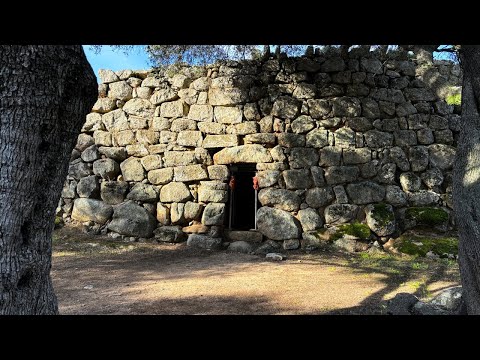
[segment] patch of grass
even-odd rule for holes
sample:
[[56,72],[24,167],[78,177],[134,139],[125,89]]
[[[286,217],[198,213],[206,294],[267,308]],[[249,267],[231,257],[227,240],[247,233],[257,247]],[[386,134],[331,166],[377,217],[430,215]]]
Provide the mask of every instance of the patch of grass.
[[414,256],[425,256],[430,251],[440,255],[445,253],[450,254],[458,254],[458,239],[453,237],[437,238],[418,236],[403,236],[398,238],[396,242],[397,243],[396,247],[400,252]]
[[377,221],[380,226],[384,226],[393,221],[394,221],[394,215],[389,209],[385,203],[377,203],[379,204],[374,204],[373,207],[372,217]]
[[407,219],[413,219],[419,224],[427,225],[432,226],[439,225],[446,222],[448,219],[448,213],[444,210],[440,208],[430,207],[411,207],[406,210],[405,215]]
[[63,220],[61,216],[56,216],[54,220],[54,228],[58,228],[64,225],[64,224]]
[[446,99],[445,99],[448,105],[461,105],[461,94],[459,93],[455,94],[453,94],[446,97]]
[[370,231],[369,227],[365,224],[358,222],[353,222],[353,223],[341,225],[338,230],[331,238],[332,241],[338,240],[345,235],[349,235],[354,236],[360,239],[367,240],[370,236]]
[[418,262],[414,262],[411,264],[411,268],[414,270],[428,270],[429,266],[430,265]]

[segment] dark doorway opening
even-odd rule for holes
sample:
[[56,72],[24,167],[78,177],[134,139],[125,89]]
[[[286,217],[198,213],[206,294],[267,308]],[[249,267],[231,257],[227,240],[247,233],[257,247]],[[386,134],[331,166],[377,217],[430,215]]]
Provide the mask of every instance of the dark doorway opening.
[[227,206],[226,226],[236,230],[249,230],[255,228],[255,203],[258,202],[256,194],[253,185],[253,178],[256,174],[256,164],[235,164],[230,166],[230,175],[235,177],[235,189],[233,190],[229,189],[229,198]]

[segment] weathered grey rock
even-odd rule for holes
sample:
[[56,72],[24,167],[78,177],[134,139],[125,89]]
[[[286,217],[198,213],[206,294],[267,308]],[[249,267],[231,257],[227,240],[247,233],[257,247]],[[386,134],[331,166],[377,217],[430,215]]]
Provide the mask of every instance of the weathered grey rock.
[[331,166],[326,169],[325,173],[325,177],[327,184],[336,184],[349,183],[357,180],[359,173],[358,167],[354,166]]
[[[137,142],[143,145],[150,145],[158,143],[159,137],[159,132],[148,130],[137,130],[136,133],[136,138]],[[128,149],[127,147],[127,151],[128,153]],[[148,153],[144,156],[148,155]]]
[[396,207],[402,207],[407,205],[407,195],[402,190],[400,187],[393,185],[388,185],[387,184],[386,189],[385,201],[390,204]]
[[121,100],[126,101],[132,98],[132,92],[133,90],[131,86],[125,81],[120,81],[109,84],[109,88],[108,97]]
[[378,236],[387,236],[393,234],[396,228],[395,218],[392,205],[386,204],[380,204],[374,205],[370,204],[365,207],[366,222],[370,229],[372,231]]
[[346,117],[356,117],[361,116],[361,103],[359,99],[352,97],[340,97],[331,99],[332,105],[332,110],[333,116]]
[[362,113],[361,115],[367,118],[371,119],[375,119],[380,117],[380,111],[378,102],[372,99],[368,98],[363,98],[362,101]]
[[231,147],[239,145],[238,136],[233,134],[229,134],[227,135],[207,135],[203,141],[203,147],[207,149],[210,148],[216,148]]
[[364,182],[353,184],[349,184],[346,186],[346,190],[351,201],[355,204],[366,204],[379,202],[383,200],[385,196],[385,188],[373,182],[369,181],[364,181]]
[[241,123],[243,119],[243,113],[241,107],[219,106],[214,107],[214,117],[216,122],[226,124],[234,124]]
[[296,147],[291,149],[289,159],[290,167],[294,169],[301,168],[306,168],[312,166],[317,165],[319,160],[319,154],[317,150],[309,148]]
[[286,250],[295,250],[299,248],[300,246],[300,240],[298,239],[288,239],[283,241],[283,249]]
[[170,182],[162,187],[160,191],[160,200],[162,203],[179,202],[185,202],[190,200],[191,196],[190,192],[188,188],[184,183],[180,182]]
[[338,186],[334,186],[333,189],[335,195],[336,201],[336,203],[345,204],[349,202],[348,199],[347,193],[346,192],[344,186],[340,185],[336,185]]
[[158,199],[158,195],[153,185],[146,184],[140,183],[136,183],[131,189],[127,196],[127,199],[144,202],[156,202]]
[[183,117],[183,116],[188,114],[189,112],[189,106],[182,100],[176,100],[178,101],[166,102],[162,103],[160,106],[160,113],[162,117],[168,118],[172,118]]
[[203,122],[212,122],[213,120],[214,114],[213,107],[210,105],[203,105],[193,104],[195,105],[191,105],[188,114],[188,119],[190,119]]
[[218,165],[221,164],[246,163],[267,163],[272,161],[272,157],[267,149],[260,145],[255,144],[244,145],[227,148],[221,150],[214,155],[213,158],[214,163]]
[[[326,130],[317,129],[310,131],[306,136],[306,146],[309,147],[318,148],[322,148],[328,145],[329,144],[328,139],[328,131]],[[279,140],[279,144],[281,144]]]
[[196,164],[195,151],[166,151],[164,154],[164,167],[169,167],[189,165]]
[[194,154],[195,152],[195,161],[200,164],[205,166],[209,166],[213,164],[213,161],[211,156],[207,149],[201,148],[196,148]]
[[286,240],[299,238],[301,234],[301,226],[298,220],[294,218],[291,214],[285,211],[264,206],[257,210],[257,225],[258,231],[268,238],[274,240]]
[[154,234],[155,240],[161,242],[178,243],[183,242],[187,240],[187,234],[185,234],[180,226],[163,226],[155,229]]
[[448,315],[447,311],[439,307],[433,305],[429,303],[421,302],[423,301],[418,301],[413,307],[411,313],[413,315]]
[[159,105],[163,103],[173,101],[178,99],[178,92],[168,87],[166,87],[152,93],[154,94],[150,96],[150,102],[155,105]]
[[456,151],[454,147],[448,145],[440,144],[435,144],[428,146],[430,165],[437,168],[441,170],[448,170],[452,168],[455,159],[455,155]]
[[357,149],[343,149],[343,156],[344,164],[348,165],[355,164],[368,163],[371,159],[371,150],[367,148],[361,148]]
[[206,203],[210,202],[221,203],[226,203],[228,199],[228,191],[209,188],[203,185],[201,185],[198,189],[198,201]]
[[335,141],[335,147],[339,148],[343,148],[354,147],[356,143],[356,135],[354,131],[348,128],[341,128],[334,133]]
[[120,172],[120,168],[117,162],[111,159],[102,159],[95,161],[93,164],[93,173],[98,176],[99,176],[104,179],[111,180],[115,179]]
[[244,143],[247,144],[267,144],[274,145],[276,142],[276,138],[275,134],[267,133],[257,133],[255,134],[249,134],[244,137]]
[[97,113],[90,113],[86,115],[86,120],[81,130],[83,132],[99,130],[105,130],[102,121],[102,115]]
[[364,132],[372,129],[373,128],[372,121],[369,119],[365,117],[357,117],[353,118],[349,118],[345,124],[353,130],[359,132]]
[[409,171],[410,169],[410,164],[405,153],[402,148],[398,147],[393,147],[389,149],[388,158],[394,163],[395,163],[398,168],[403,171]]
[[342,154],[342,149],[334,146],[328,146],[326,147],[321,149],[320,152],[320,156],[319,165],[322,166],[335,166],[340,165],[340,162]]
[[69,166],[68,175],[72,177],[77,180],[79,180],[84,177],[88,176],[92,174],[92,171],[87,163],[81,162],[79,162],[75,164],[72,164]]
[[426,88],[408,88],[404,90],[406,98],[414,102],[424,101],[428,101],[428,102],[437,100],[437,98],[435,94],[430,89]]
[[143,167],[139,158],[131,157],[123,161],[120,165],[120,169],[122,173],[123,177],[125,181],[142,181],[145,177],[145,171]]
[[122,108],[127,114],[144,118],[153,118],[154,113],[155,109],[154,105],[148,100],[137,98],[133,98],[135,99],[128,100]]
[[165,169],[160,169],[152,170],[148,172],[148,178],[149,182],[155,185],[161,185],[166,184],[172,181],[173,180],[174,172],[173,168],[163,168]]
[[106,204],[99,200],[90,199],[86,198],[77,198],[74,202],[72,213],[71,215],[72,219],[82,222],[93,221],[97,223],[102,225],[109,220],[113,213],[113,209],[111,205]]
[[430,190],[419,190],[418,192],[410,193],[407,194],[407,198],[410,205],[413,206],[424,206],[437,205],[440,201],[440,195],[437,193]]
[[200,216],[203,209],[203,207],[201,204],[194,202],[189,201],[185,204],[184,209],[184,214],[183,214],[186,220],[186,221],[197,220],[198,220]]
[[263,188],[272,186],[276,184],[278,180],[280,175],[280,171],[274,170],[266,170],[262,171],[258,171],[257,174],[258,184],[260,188]]
[[388,102],[392,103],[392,112],[388,115],[393,115],[395,112],[395,104],[405,103],[405,98],[402,91],[397,89],[376,88],[371,90],[370,96],[375,100],[382,102]]
[[77,193],[79,197],[84,198],[95,198],[99,196],[99,191],[100,189],[98,181],[96,177],[97,176],[91,175],[93,176],[88,176],[81,179],[80,180],[76,188]]
[[331,187],[316,187],[308,190],[307,189],[305,201],[310,207],[314,208],[318,208],[327,205],[332,202],[334,198],[334,194]]
[[[169,129],[174,132],[188,131],[192,131],[197,130],[197,122],[193,120],[181,118],[177,118],[177,119],[172,120],[171,125]],[[161,129],[164,130],[169,130],[167,129]]]
[[93,107],[92,108],[92,112],[101,113],[101,114],[106,113],[115,109],[116,107],[116,102],[114,99],[108,98],[98,98]]
[[120,162],[126,159],[127,155],[125,148],[121,147],[100,147],[99,150],[100,154],[102,154],[112,159]]
[[[299,170],[286,170],[282,172],[282,175],[286,185],[286,188],[290,190],[301,189],[305,189],[309,188],[312,184],[312,180],[310,176],[310,171],[307,169],[301,169]],[[278,179],[278,171],[271,174],[271,170],[269,174],[272,181],[267,182],[272,184],[270,185],[260,187],[266,187],[275,184]],[[263,184],[268,183],[262,180]],[[260,176],[259,178],[259,184],[260,182]]]
[[420,189],[421,185],[421,181],[420,177],[413,173],[408,172],[406,173],[402,173],[400,176],[400,183],[404,191],[411,192],[417,191]]
[[136,204],[132,201],[127,201],[127,202],[117,205],[114,209],[112,220],[108,225],[108,229],[123,235],[144,238],[149,238],[153,235],[153,231],[156,226],[156,221],[152,214],[144,208]]
[[412,130],[398,130],[394,132],[395,145],[398,146],[413,146],[417,144],[416,132]]
[[316,88],[315,84],[299,83],[295,88],[292,95],[296,98],[301,99],[311,99],[315,97],[316,92]]
[[434,137],[436,142],[442,144],[452,144],[454,141],[453,134],[451,130],[447,129],[445,130],[440,130],[434,131]]
[[188,237],[187,241],[187,245],[193,247],[209,250],[216,250],[221,248],[222,240],[222,238],[217,238],[199,234],[190,234]]
[[170,208],[159,202],[157,203],[156,214],[156,218],[159,223],[163,225],[169,225],[170,223]]
[[203,139],[202,133],[199,131],[186,130],[178,133],[177,140],[177,144],[182,146],[193,147],[199,147],[202,145]]
[[289,148],[296,147],[304,147],[305,145],[305,135],[301,134],[285,133],[280,133],[277,135],[278,143],[279,145],[285,147]]
[[225,233],[227,240],[232,242],[239,241],[243,241],[253,243],[261,243],[263,239],[263,235],[260,232],[256,231],[233,231],[233,230]]
[[141,160],[142,165],[146,171],[148,171],[158,169],[162,167],[163,163],[160,155],[148,155],[144,157]]
[[191,181],[195,181],[208,179],[208,175],[206,170],[204,166],[200,164],[196,165],[179,166],[174,168],[174,180],[179,182],[184,181],[186,182]]
[[279,97],[274,103],[272,108],[271,115],[285,119],[293,119],[297,116],[301,106],[301,102],[293,98],[289,97]]
[[400,117],[402,117],[415,114],[416,112],[417,114],[417,109],[409,102],[405,102],[407,103],[399,104],[396,107],[396,115]]
[[225,203],[208,203],[205,207],[202,217],[201,222],[204,225],[223,225],[225,213]]
[[[286,259],[285,255],[277,253],[276,253],[271,252],[267,253],[265,257],[268,259],[275,261],[281,261],[285,259]],[[258,252],[258,249],[257,250]]]
[[409,159],[411,166],[411,170],[416,172],[423,171],[427,168],[429,161],[429,152],[427,147],[425,146],[415,146],[409,148]]
[[370,130],[364,134],[365,142],[367,146],[367,147],[374,148],[379,148],[388,147],[393,145],[393,135],[389,133],[375,130]]
[[143,144],[137,143],[135,144],[126,146],[127,155],[129,156],[142,157],[149,155],[147,147]]
[[298,211],[301,201],[299,197],[295,192],[289,190],[281,189],[267,188],[265,189],[261,189],[258,193],[258,199],[263,206],[270,206],[287,211]]
[[117,145],[121,146],[125,146],[130,145],[135,143],[135,135],[133,131],[129,130],[125,130],[114,134]]
[[184,217],[184,210],[185,204],[183,203],[172,203],[170,206],[170,219],[172,224],[182,224],[186,223],[186,221]]
[[82,152],[87,148],[95,144],[95,141],[93,137],[89,135],[81,133],[82,134],[79,134],[75,148],[79,151]]
[[94,132],[93,137],[97,146],[112,146],[112,137],[111,133],[104,131],[102,131],[98,130]]
[[215,135],[225,134],[226,130],[226,126],[223,124],[216,123],[212,122],[199,122],[198,125],[198,129],[202,132],[208,134],[217,134]]
[[321,72],[336,72],[345,70],[346,65],[343,59],[339,57],[331,57],[333,58],[329,58],[321,64]]
[[100,188],[100,195],[102,200],[107,204],[112,205],[116,205],[121,203],[124,201],[126,194],[128,190],[128,183],[123,181],[102,181]]
[[462,302],[463,291],[461,285],[456,287],[452,287],[444,290],[430,301],[430,304],[434,306],[440,307],[445,310],[452,312],[458,310]]
[[396,165],[393,163],[388,163],[381,165],[380,168],[379,167],[375,181],[384,184],[395,184],[396,182],[395,175],[396,177]]
[[77,197],[76,191],[77,183],[74,179],[73,181],[67,182],[65,183],[61,194],[62,198],[69,199],[73,199]]
[[419,302],[418,298],[412,294],[408,293],[397,293],[395,297],[388,301],[387,310],[386,308],[386,313],[390,315],[411,315],[414,305]]
[[312,208],[306,208],[308,209],[299,210],[298,213],[298,218],[301,224],[302,228],[304,232],[309,231],[315,230],[321,228],[323,225],[323,221],[322,219],[316,210]]
[[440,186],[443,182],[444,178],[443,173],[438,169],[434,168],[429,170],[428,170],[421,174],[421,178],[423,182],[427,187],[431,189],[435,187]]
[[244,241],[233,241],[235,242],[231,242],[227,249],[229,251],[243,253],[248,254],[253,252],[254,251],[254,247],[251,243]]
[[105,83],[106,84],[119,81],[120,80],[118,76],[116,75],[114,71],[106,69],[99,69],[99,71],[98,72],[101,83]]
[[316,125],[314,120],[309,116],[305,115],[301,115],[295,119],[291,124],[292,131],[297,134],[306,133],[315,128]]
[[212,180],[219,180],[224,181],[228,179],[229,175],[229,170],[227,166],[223,165],[211,165],[210,167],[209,165],[207,169],[208,173],[208,177]]
[[332,106],[328,100],[324,99],[310,99],[307,101],[309,109],[310,115],[310,116],[316,119],[319,119],[323,118],[329,114],[332,108]]
[[340,224],[347,223],[352,221],[356,218],[358,211],[359,207],[357,205],[347,204],[333,204],[326,207],[324,212],[325,220],[326,224]]
[[383,74],[383,66],[380,60],[373,58],[372,59],[368,58],[362,58],[360,62],[360,70],[376,74]]

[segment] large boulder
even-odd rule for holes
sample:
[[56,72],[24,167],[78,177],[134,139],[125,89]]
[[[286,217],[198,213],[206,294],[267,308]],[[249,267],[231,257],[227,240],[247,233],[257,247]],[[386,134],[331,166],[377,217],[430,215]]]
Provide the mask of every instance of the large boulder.
[[392,205],[380,203],[375,205],[371,204],[365,207],[366,221],[369,227],[376,235],[381,236],[386,236],[390,235],[395,231],[396,227],[395,218]]
[[100,196],[105,203],[111,205],[116,205],[122,203],[124,200],[129,187],[127,182],[121,181],[103,181],[101,184]]
[[220,249],[222,242],[222,238],[218,237],[211,237],[206,235],[196,234],[190,234],[188,237],[187,241],[187,245],[193,247],[209,250]]
[[269,151],[261,145],[257,144],[249,144],[247,145],[236,146],[232,147],[223,149],[218,152],[213,156],[213,160],[216,165],[226,164],[241,163],[264,163],[273,161]]
[[127,196],[127,199],[144,202],[153,202],[157,201],[158,197],[158,195],[153,185],[140,183],[136,183],[131,189]]
[[366,204],[380,202],[384,199],[386,191],[384,187],[370,181],[364,181],[364,182],[353,184],[348,184],[346,188],[349,197],[354,204]]
[[289,190],[281,189],[267,188],[259,191],[258,198],[262,206],[270,206],[287,211],[298,211],[300,206],[301,200],[298,195],[294,192]]
[[131,157],[120,163],[120,167],[123,177],[125,181],[143,181],[145,177],[145,171],[143,167],[139,158]]
[[93,175],[82,178],[79,182],[76,189],[79,196],[79,197],[88,198],[94,198],[98,197],[100,188],[99,185],[97,178]]
[[441,170],[448,170],[452,168],[454,163],[456,151],[454,147],[448,145],[440,144],[434,144],[429,146],[428,145],[429,158],[431,166],[438,168]]
[[334,194],[331,187],[316,187],[307,190],[305,202],[312,208],[317,208],[325,206],[329,204],[334,198]]
[[269,239],[278,240],[283,240],[299,238],[301,235],[301,226],[298,220],[294,218],[291,214],[283,210],[270,208],[265,206],[257,210],[257,227],[259,231]]
[[115,232],[123,235],[141,238],[147,238],[151,237],[156,226],[156,221],[154,216],[147,210],[131,201],[128,201],[115,207],[112,220],[108,225],[108,229]]
[[188,188],[184,183],[180,182],[170,182],[162,187],[160,191],[160,200],[162,203],[179,202],[185,202],[187,201],[192,197]]
[[312,208],[306,208],[308,209],[303,209],[298,211],[298,218],[301,224],[304,233],[305,232],[315,230],[321,228],[323,225],[323,221],[322,219],[316,210]]
[[103,178],[104,179],[112,180],[116,178],[120,171],[120,168],[117,162],[112,159],[106,158],[108,159],[100,159],[94,162],[93,165],[93,173]]
[[325,220],[326,224],[341,224],[350,222],[356,219],[359,207],[357,205],[347,204],[333,204],[326,207],[324,212]]
[[223,225],[225,213],[225,203],[208,203],[205,207],[202,217],[201,222],[204,225]]
[[91,221],[102,225],[109,220],[113,212],[112,206],[107,204],[101,201],[87,198],[79,198],[74,201],[73,211],[71,215],[72,219],[82,222]]

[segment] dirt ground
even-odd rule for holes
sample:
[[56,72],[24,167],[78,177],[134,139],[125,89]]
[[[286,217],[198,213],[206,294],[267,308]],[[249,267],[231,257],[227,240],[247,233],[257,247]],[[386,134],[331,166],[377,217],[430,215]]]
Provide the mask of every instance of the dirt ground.
[[386,255],[350,254],[332,250],[307,253],[301,250],[285,252],[288,260],[277,262],[269,261],[262,256],[235,253],[192,249],[183,244],[129,243],[103,236],[93,236],[82,233],[79,229],[65,227],[54,231],[52,276],[61,314],[304,314],[381,314],[385,312],[386,300],[401,292],[413,293],[425,301],[442,289],[459,284],[459,270],[455,261],[444,259],[437,260]]

